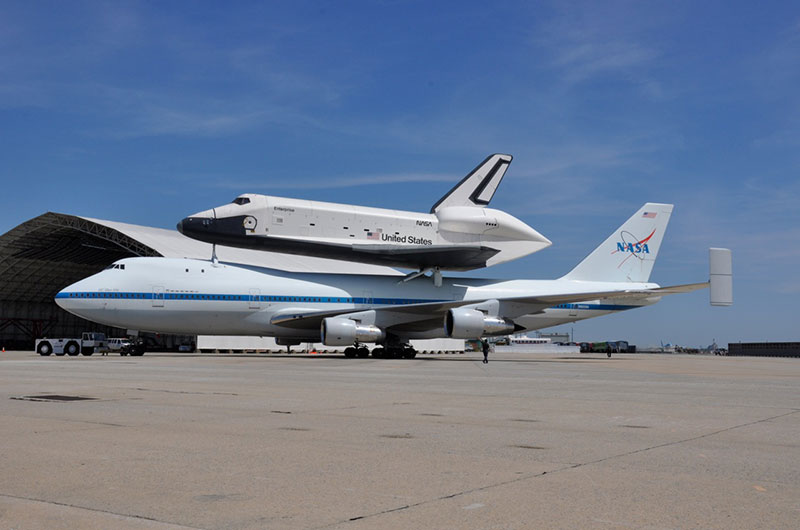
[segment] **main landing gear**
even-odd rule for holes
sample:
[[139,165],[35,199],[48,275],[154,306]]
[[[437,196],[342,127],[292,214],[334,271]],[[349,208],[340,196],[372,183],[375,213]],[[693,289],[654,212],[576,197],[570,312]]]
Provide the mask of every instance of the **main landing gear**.
[[[407,359],[412,359],[416,357],[417,352],[414,348],[407,344],[403,345],[398,344],[384,347],[377,347],[373,349],[371,353],[373,358],[396,359],[404,358]],[[354,347],[349,347],[345,349],[344,354],[345,358],[356,358],[354,357],[364,358],[368,357],[370,353],[369,349],[363,345],[357,345]]]
[[354,357],[364,358],[368,357],[370,353],[368,348],[364,346],[359,346],[357,347],[349,347],[345,349],[344,353],[345,357],[350,358],[356,358]]

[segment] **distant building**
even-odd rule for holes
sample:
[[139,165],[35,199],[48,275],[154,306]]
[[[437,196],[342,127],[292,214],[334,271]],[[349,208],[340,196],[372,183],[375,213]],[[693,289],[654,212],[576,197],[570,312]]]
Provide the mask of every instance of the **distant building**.
[[727,356],[759,356],[782,357],[800,357],[800,342],[771,342],[743,343],[729,343]]
[[567,333],[554,332],[546,333],[542,333],[538,333],[538,337],[550,339],[550,342],[555,343],[567,343],[571,342],[571,336]]

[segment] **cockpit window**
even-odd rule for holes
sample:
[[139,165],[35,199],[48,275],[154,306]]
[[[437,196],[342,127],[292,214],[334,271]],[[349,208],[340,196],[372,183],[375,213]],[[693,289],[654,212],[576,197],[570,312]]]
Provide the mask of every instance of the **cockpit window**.
[[250,199],[246,197],[238,197],[232,201],[234,203],[240,205],[250,204]]
[[125,268],[125,264],[112,264],[108,266],[103,270],[116,269],[120,269],[124,270]]

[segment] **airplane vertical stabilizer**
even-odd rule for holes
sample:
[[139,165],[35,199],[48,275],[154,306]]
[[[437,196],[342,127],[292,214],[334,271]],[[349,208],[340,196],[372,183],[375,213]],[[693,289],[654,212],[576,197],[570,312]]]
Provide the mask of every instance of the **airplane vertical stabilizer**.
[[472,206],[483,207],[489,204],[513,158],[510,154],[493,154],[488,157],[464,178],[432,207],[430,213],[434,213],[446,207],[457,206]]
[[647,282],[649,278],[673,208],[672,204],[647,203],[614,232],[598,247],[562,279],[575,280],[621,282]]

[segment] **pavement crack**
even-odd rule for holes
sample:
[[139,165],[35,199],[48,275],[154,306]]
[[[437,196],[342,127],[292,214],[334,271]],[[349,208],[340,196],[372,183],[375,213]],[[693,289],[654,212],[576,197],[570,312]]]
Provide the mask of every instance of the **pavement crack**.
[[796,414],[800,411],[793,408],[791,411],[778,415],[732,426],[689,438],[667,442],[619,454],[606,457],[588,462],[575,464],[570,468],[575,468],[602,462],[666,447],[677,445],[710,437],[726,432],[758,424]]
[[186,391],[163,389],[158,389],[140,388],[138,387],[133,390],[148,392],[156,392],[178,394],[208,395],[238,396],[239,394],[235,393],[223,392],[210,392],[190,391]]
[[365,515],[355,516],[343,521],[339,521],[326,525],[318,527],[314,530],[320,530],[352,522],[397,512],[443,500],[447,500],[472,493],[482,491],[501,486],[517,483],[532,478],[536,478],[554,472],[571,468],[571,466],[567,466],[548,472],[547,471],[523,476],[513,479],[460,491],[430,499],[421,500],[421,501]]
[[315,528],[319,530],[379,516],[393,513],[441,501],[455,498],[477,492],[489,490],[498,487],[504,486],[561,472],[575,469],[661,448],[677,445],[714,436],[726,432],[797,414],[800,410],[793,409],[789,412],[733,426],[696,436],[655,445],[586,462],[565,465],[555,469],[521,476],[508,480],[468,489],[429,499],[368,514],[360,515]]
[[182,528],[188,530],[207,530],[203,528],[188,526],[178,523],[171,522],[145,516],[131,514],[121,513],[72,504],[55,501],[46,500],[33,497],[20,496],[0,493],[0,497],[8,499],[42,503],[49,505],[70,508],[120,517],[143,521],[148,521],[167,525],[171,525],[177,528]]

